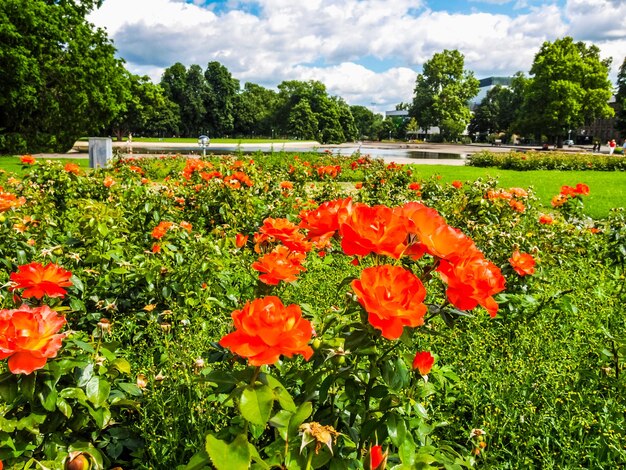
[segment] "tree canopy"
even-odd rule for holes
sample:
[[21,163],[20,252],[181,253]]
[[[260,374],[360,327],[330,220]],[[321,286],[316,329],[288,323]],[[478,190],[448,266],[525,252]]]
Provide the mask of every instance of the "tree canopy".
[[464,56],[457,50],[445,50],[440,53],[435,53],[432,58],[424,63],[423,72],[417,76],[413,102],[409,112],[410,116],[415,118],[423,129],[427,129],[433,126],[451,125],[453,121],[464,127],[469,123],[471,116],[469,105],[470,99],[477,95],[479,88],[479,82],[474,76],[473,72],[464,69]]
[[626,137],[626,57],[625,57],[618,72],[617,79],[617,88],[616,99],[618,106],[616,129],[620,132],[623,137]]
[[612,93],[612,86],[608,76],[611,59],[605,60],[600,59],[598,47],[594,45],[588,46],[582,42],[574,42],[570,36],[552,42],[545,42],[535,57],[530,73],[532,75],[525,89],[522,111],[528,127],[537,134],[544,134],[555,137],[558,145],[562,146],[563,138],[569,131],[597,118],[608,118],[614,114],[608,103]]
[[3,0],[0,4],[0,152],[13,153],[68,150],[79,137],[95,132],[107,125],[123,108],[128,89],[127,77],[122,61],[115,57],[115,49],[103,30],[94,28],[84,17],[101,2],[85,0],[48,1],[40,0]]

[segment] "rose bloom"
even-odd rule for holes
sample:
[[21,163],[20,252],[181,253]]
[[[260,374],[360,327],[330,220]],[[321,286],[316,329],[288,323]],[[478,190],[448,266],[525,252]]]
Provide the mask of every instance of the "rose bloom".
[[399,266],[384,265],[367,268],[362,271],[360,278],[352,281],[351,285],[360,303],[368,314],[368,321],[375,328],[380,330],[383,337],[392,340],[401,337],[404,326],[415,327],[424,324],[423,319],[427,309],[423,302],[426,295],[426,291],[421,281],[411,272]]
[[158,240],[162,238],[172,226],[174,222],[165,221],[161,221],[153,230],[151,236],[152,234],[152,237]]
[[554,196],[551,201],[551,205],[556,208],[559,207],[563,206],[569,200],[569,196],[567,196],[563,194],[559,194],[555,196]]
[[383,453],[382,446],[378,445],[374,445],[370,450],[369,457],[369,470],[384,470],[387,460],[388,450]]
[[110,176],[106,176],[103,181],[103,185],[108,188],[109,188],[115,184],[115,180],[111,177]]
[[283,189],[293,189],[293,183],[289,181],[282,181],[280,184],[280,188]]
[[80,168],[77,164],[71,163],[66,163],[64,167],[64,170],[69,173],[72,173],[76,175],[80,174]]
[[269,285],[276,285],[281,281],[290,283],[295,281],[300,272],[306,271],[306,269],[302,264],[306,256],[305,254],[290,251],[286,246],[279,245],[271,252],[263,256],[251,265],[252,268],[262,273],[258,279]]
[[188,232],[191,232],[192,230],[192,224],[186,221],[181,221],[179,224],[180,227]]
[[26,164],[30,165],[34,164],[36,160],[35,159],[32,155],[23,155],[20,157],[20,161],[22,164]]
[[55,264],[50,263],[44,267],[41,263],[34,262],[29,264],[18,267],[18,272],[10,274],[10,278],[15,284],[12,288],[12,290],[25,288],[21,296],[27,298],[34,297],[40,300],[45,295],[52,298],[58,297],[61,298],[67,293],[64,288],[73,285],[70,280],[72,273]]
[[406,249],[407,229],[407,222],[400,209],[395,210],[383,205],[371,207],[364,204],[353,205],[352,209],[347,215],[340,225],[341,245],[345,254],[349,256],[355,255],[360,256],[365,256],[372,252],[378,254],[390,256],[398,260]]
[[565,185],[561,187],[560,194],[564,196],[574,196],[577,194],[576,189],[570,186],[566,185]]
[[2,187],[0,187],[0,213],[8,210],[12,208],[22,206],[27,200],[23,197],[18,198],[16,195],[6,192],[4,192]]
[[514,187],[515,188],[510,188],[509,191],[514,197],[523,198],[527,197],[528,195],[527,191],[522,188]]
[[313,330],[311,323],[302,317],[301,308],[295,304],[284,306],[280,299],[274,296],[268,296],[248,303],[240,310],[235,310],[231,315],[234,322],[235,331],[223,337],[219,343],[222,347],[228,348],[235,354],[248,359],[249,364],[253,366],[269,365],[277,362],[281,355],[289,357],[300,354],[307,360],[312,356],[313,350],[308,344],[312,336]]
[[259,230],[260,236],[255,238],[256,245],[255,249],[260,252],[260,246],[266,242],[281,242],[292,251],[307,252],[312,249],[312,243],[308,241],[303,233],[299,232],[299,227],[287,219],[281,218],[266,218],[263,225]]
[[246,245],[248,240],[248,235],[244,236],[243,234],[237,232],[235,240],[235,244],[237,248],[241,248],[245,246]]
[[65,318],[45,305],[33,309],[24,303],[20,308],[13,310],[0,310],[0,359],[8,358],[8,368],[14,374],[29,374],[36,370],[43,368],[48,358],[52,358],[56,356],[65,334],[57,334],[66,322]]
[[509,200],[509,205],[513,210],[517,212],[522,213],[525,211],[525,207],[523,203],[521,201],[513,200]]
[[411,190],[415,191],[419,191],[421,188],[421,184],[416,182],[413,182],[409,184],[408,188]]
[[584,195],[589,195],[590,191],[589,187],[585,184],[581,183],[578,183],[574,189],[575,193],[575,194]]
[[431,353],[428,351],[423,351],[421,352],[417,352],[412,365],[413,369],[417,369],[422,376],[428,375],[433,367],[435,360]]
[[456,180],[451,183],[454,188],[460,189],[463,185],[462,181]]
[[553,217],[551,215],[545,214],[541,214],[539,218],[539,223],[548,225],[553,223],[554,221]]
[[512,255],[509,261],[514,270],[521,276],[530,275],[534,274],[535,270],[535,266],[536,262],[530,254],[525,253],[521,253],[517,250],[515,250]]
[[463,259],[459,259],[452,263],[446,260],[442,260],[436,270],[440,273],[442,279],[448,286],[446,293],[448,300],[456,307],[461,310],[470,310],[479,305],[483,306],[493,318],[497,315],[498,305],[492,296],[505,289],[505,280],[499,268],[484,258],[480,252],[476,252],[471,256]]
[[363,185],[363,183],[362,182],[359,182],[355,183],[355,189],[359,190],[362,189]]
[[352,202],[351,198],[347,198],[326,202],[320,205],[317,209],[300,212],[299,217],[301,220],[299,227],[308,230],[308,237],[313,240],[315,237],[319,237],[329,233],[333,234],[339,230],[340,222],[352,210]]

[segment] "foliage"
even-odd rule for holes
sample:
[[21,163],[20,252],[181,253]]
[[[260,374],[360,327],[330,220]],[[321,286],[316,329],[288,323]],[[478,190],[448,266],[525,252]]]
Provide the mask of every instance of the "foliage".
[[466,164],[477,167],[495,167],[503,169],[511,169],[519,171],[538,170],[572,170],[595,171],[626,171],[626,159],[613,156],[590,154],[575,154],[563,152],[497,152],[482,151],[473,154]]
[[514,93],[512,89],[504,87],[500,85],[497,85],[490,89],[475,110],[468,128],[469,134],[486,134],[504,132],[508,131],[514,119],[516,109],[513,105],[514,97]]
[[64,2],[6,0],[0,4],[0,122],[0,153],[17,153],[47,151],[68,151],[79,137],[95,132],[108,124],[123,109],[128,91],[126,76],[121,60],[115,58],[115,49],[103,30],[94,28],[85,18],[98,2],[83,0]]
[[479,82],[472,73],[464,69],[464,56],[457,50],[445,50],[440,53],[435,53],[432,58],[424,63],[422,73],[417,76],[412,106],[410,110],[410,115],[415,118],[423,129],[427,129],[433,126],[440,126],[447,120],[457,122],[464,127],[469,123],[471,116],[468,104],[470,99],[478,93]]
[[[616,211],[605,221],[581,216],[578,204],[570,210],[541,204],[531,188],[502,188],[494,178],[451,182],[428,175],[418,177],[419,167],[392,165],[360,155],[301,154],[279,154],[119,160],[109,169],[75,173],[61,164],[39,160],[24,166],[23,177],[0,173],[0,217],[1,307],[14,306],[10,275],[29,262],[54,263],[74,274],[65,300],[50,305],[65,314],[71,333],[56,357],[31,375],[1,375],[0,408],[3,419],[17,420],[21,429],[2,428],[2,437],[20,443],[22,455],[3,445],[0,454],[6,468],[42,465],[59,469],[70,452],[84,452],[95,466],[133,468],[204,468],[234,468],[233,462],[265,468],[287,462],[292,468],[319,467],[360,468],[379,444],[390,468],[404,463],[442,468],[510,468],[567,467],[573,461],[591,469],[623,467],[623,420],[624,316],[623,211]],[[506,291],[495,296],[500,309],[496,318],[443,306],[445,285],[440,271],[430,269],[434,257],[394,259],[397,269],[407,269],[424,280],[430,305],[426,327],[407,329],[399,340],[386,340],[370,321],[351,287],[362,271],[384,264],[389,255],[361,255],[357,266],[344,254],[340,238],[331,238],[331,247],[309,252],[296,282],[265,286],[252,266],[264,254],[265,244],[254,250],[266,220],[284,218],[295,226],[302,210],[313,211],[326,201],[349,197],[355,202],[391,208],[419,202],[437,210],[449,225],[459,228],[506,276]],[[314,350],[308,362],[299,356],[256,368],[219,345],[220,338],[231,333],[231,314],[270,292],[288,305],[299,304],[302,317],[313,324],[317,335],[306,344]],[[411,363],[417,351],[431,351],[436,360],[426,382]],[[520,276],[511,263],[515,252],[533,256],[536,274]],[[568,182],[574,192],[585,193],[584,180]],[[78,417],[84,425],[79,429],[70,425]],[[31,381],[36,389],[29,401]]]
[[608,104],[612,91],[612,86],[608,76],[610,61],[600,59],[600,49],[594,45],[588,46],[582,42],[575,43],[571,37],[565,37],[552,42],[545,42],[536,56],[530,72],[533,76],[528,83],[521,112],[524,119],[535,133],[544,133],[556,138],[558,146],[562,147],[563,138],[570,129],[574,129],[596,118],[605,118],[613,116],[613,110]]
[[615,96],[618,105],[616,129],[620,134],[622,136],[626,136],[626,56],[618,71],[617,80],[617,92]]

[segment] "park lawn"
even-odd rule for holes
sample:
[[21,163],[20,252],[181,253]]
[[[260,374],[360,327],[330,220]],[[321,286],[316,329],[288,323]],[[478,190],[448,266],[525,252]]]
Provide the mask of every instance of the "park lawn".
[[[22,176],[27,165],[23,165],[20,161],[20,157],[1,156],[0,159],[0,171],[12,172]],[[62,162],[64,164],[69,163],[73,163],[79,165],[82,169],[89,169],[89,160],[85,158],[56,158],[53,160]]]
[[586,183],[590,189],[590,194],[584,200],[586,214],[596,219],[606,218],[613,207],[626,207],[626,172],[572,171],[553,171],[543,170],[519,171],[490,168],[463,167],[440,165],[413,165],[414,171],[418,178],[427,179],[434,175],[440,175],[443,182],[451,182],[458,179],[463,182],[474,181],[479,178],[488,178],[493,177],[497,179],[501,188],[519,187],[526,188],[531,187],[543,206],[550,207],[550,202],[553,196],[559,193],[561,186],[566,185],[574,186],[578,183]]

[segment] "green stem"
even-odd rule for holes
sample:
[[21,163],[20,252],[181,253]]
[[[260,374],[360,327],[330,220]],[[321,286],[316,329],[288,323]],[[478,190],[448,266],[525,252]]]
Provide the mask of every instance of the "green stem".
[[307,462],[305,470],[309,470],[311,469],[311,465],[313,456],[313,452],[309,451],[311,450],[309,448]]

